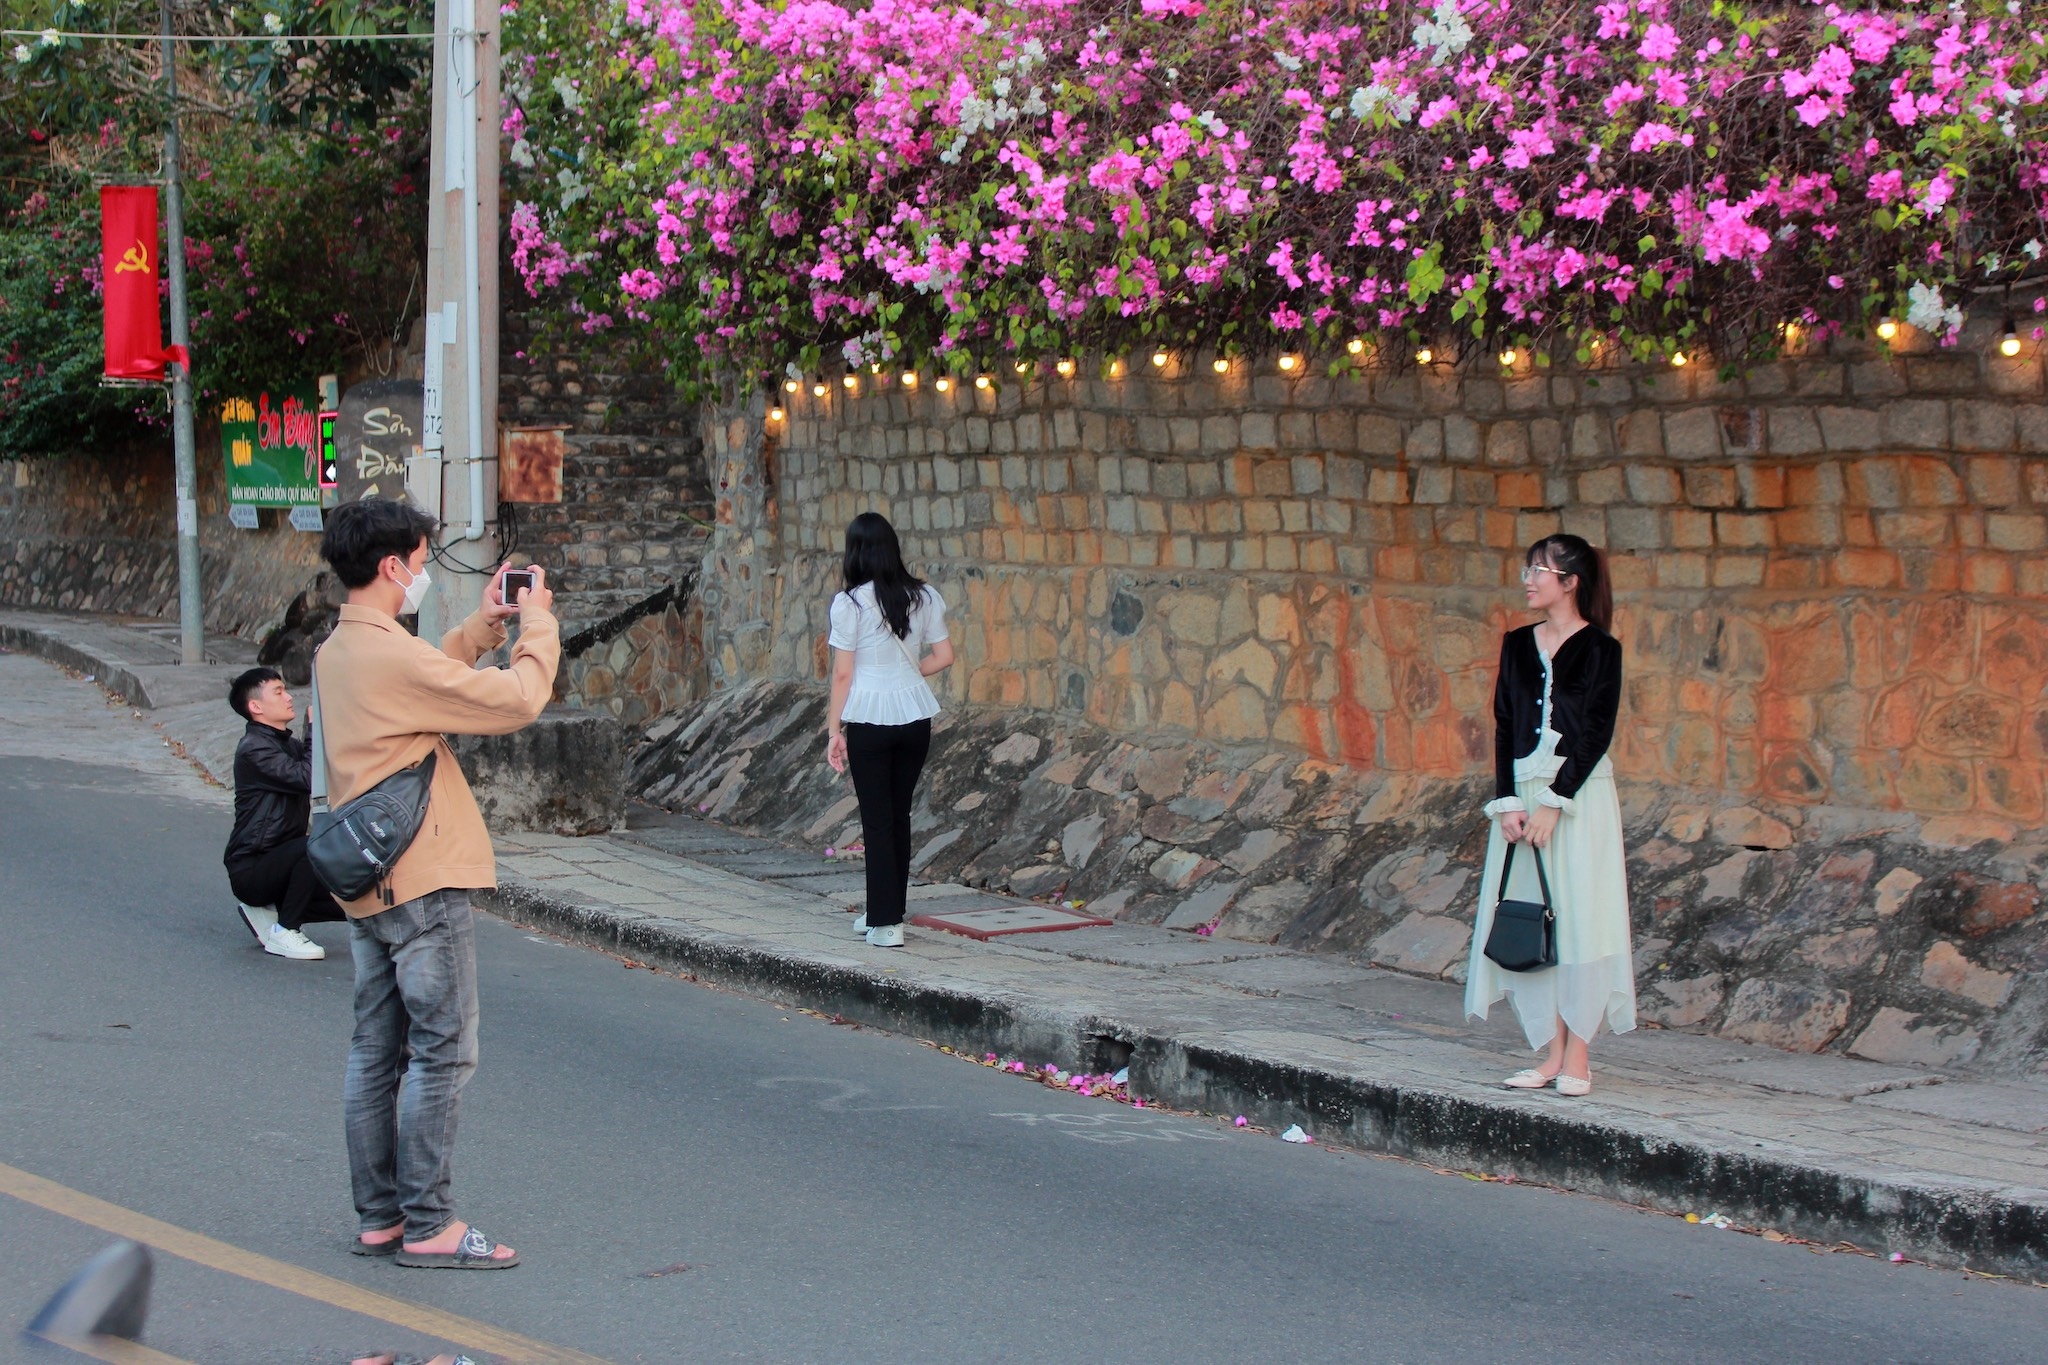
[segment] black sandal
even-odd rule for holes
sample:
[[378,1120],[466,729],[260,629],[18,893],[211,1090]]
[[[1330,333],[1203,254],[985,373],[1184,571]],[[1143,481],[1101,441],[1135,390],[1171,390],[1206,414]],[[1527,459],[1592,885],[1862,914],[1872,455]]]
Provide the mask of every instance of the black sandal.
[[364,1242],[359,1234],[351,1240],[350,1251],[357,1256],[382,1258],[395,1256],[400,1250],[404,1240],[403,1230],[399,1234],[386,1241],[375,1243]]
[[497,1258],[493,1255],[498,1245],[479,1229],[472,1225],[467,1229],[455,1251],[429,1253],[406,1250],[402,1245],[396,1254],[396,1264],[406,1268],[449,1268],[483,1270],[510,1268],[520,1264],[517,1253],[505,1258]]

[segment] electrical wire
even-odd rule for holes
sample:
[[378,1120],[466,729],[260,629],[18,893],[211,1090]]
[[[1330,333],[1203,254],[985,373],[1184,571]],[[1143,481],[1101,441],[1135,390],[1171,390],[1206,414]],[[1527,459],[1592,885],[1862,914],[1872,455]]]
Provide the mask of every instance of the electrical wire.
[[325,42],[432,42],[435,35],[431,33],[377,34],[297,34],[219,35],[95,32],[56,30],[0,29],[0,37],[44,39],[43,46],[54,46],[50,38],[88,40],[199,43],[259,43],[263,44]]
[[[520,551],[519,522],[515,505],[501,501],[498,505],[499,549],[497,557],[502,561],[513,559]],[[489,577],[497,572],[496,566],[480,569],[462,563],[448,556],[446,546],[434,545],[430,542],[430,562],[437,563],[454,573],[462,575]]]

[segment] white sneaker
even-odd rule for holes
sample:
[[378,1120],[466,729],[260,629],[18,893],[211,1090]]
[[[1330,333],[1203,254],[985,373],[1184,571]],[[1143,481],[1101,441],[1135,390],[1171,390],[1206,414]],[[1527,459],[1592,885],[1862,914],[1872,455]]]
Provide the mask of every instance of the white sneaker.
[[865,937],[868,931],[867,917],[863,911],[853,922],[853,929],[857,936]]
[[326,955],[325,949],[311,940],[298,930],[288,929],[272,923],[263,939],[264,948],[267,953],[294,960],[323,960]]
[[277,914],[274,908],[265,906],[253,906],[237,901],[239,914],[252,934],[260,944],[266,943],[266,933],[277,925]]
[[865,932],[865,939],[870,946],[890,948],[901,948],[904,944],[904,936],[902,926],[898,924],[869,928]]

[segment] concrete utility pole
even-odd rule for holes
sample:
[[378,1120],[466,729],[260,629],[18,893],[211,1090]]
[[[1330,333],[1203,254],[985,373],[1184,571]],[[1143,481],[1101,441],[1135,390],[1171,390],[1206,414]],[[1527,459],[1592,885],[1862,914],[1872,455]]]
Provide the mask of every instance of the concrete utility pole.
[[[196,496],[195,442],[190,367],[168,361],[174,444],[181,665],[199,665],[205,662],[201,567]],[[170,341],[173,346],[189,348],[191,341],[186,279],[175,58],[170,0],[160,0],[160,9],[166,100],[165,148],[164,153],[166,262],[168,273]]]
[[446,623],[461,619],[480,601],[487,571],[496,565],[497,544],[490,525],[497,495],[498,193],[499,55],[496,0],[436,0],[431,167],[435,188],[429,222],[424,403],[421,457],[408,472],[408,488],[415,503],[448,523],[439,537],[433,589],[419,619],[422,637],[433,638]]

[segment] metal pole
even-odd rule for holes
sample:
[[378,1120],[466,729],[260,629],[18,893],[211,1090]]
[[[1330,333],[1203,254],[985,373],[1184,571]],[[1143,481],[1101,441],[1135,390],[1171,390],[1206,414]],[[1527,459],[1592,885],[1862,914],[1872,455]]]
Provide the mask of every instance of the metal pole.
[[[175,463],[181,664],[191,666],[205,663],[201,571],[196,494],[195,445],[190,368],[169,361]],[[171,344],[189,348],[191,341],[187,300],[178,121],[176,105],[175,46],[172,36],[170,0],[160,0],[166,97],[165,156],[166,211],[165,218]]]

